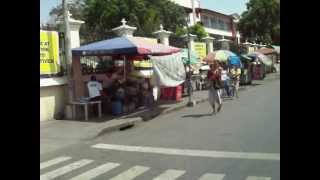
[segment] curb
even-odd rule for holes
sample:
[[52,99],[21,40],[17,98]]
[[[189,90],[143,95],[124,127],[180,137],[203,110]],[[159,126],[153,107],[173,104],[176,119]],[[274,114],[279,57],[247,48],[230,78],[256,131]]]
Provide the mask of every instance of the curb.
[[136,117],[137,118],[125,119],[114,119],[107,123],[106,127],[102,127],[96,134],[91,137],[87,139],[94,139],[106,133],[116,130],[120,130],[124,128],[131,127],[135,125],[135,123],[142,122],[142,118]]
[[[170,109],[165,110],[162,112],[157,113],[156,111],[156,113],[152,113],[152,114],[148,116],[148,115],[143,118],[143,121],[148,121],[156,117],[157,117],[167,114],[177,111],[178,111],[186,107],[188,107],[187,103],[185,103],[181,105],[173,108],[168,108]],[[195,100],[194,103],[195,101],[195,105],[198,104],[199,104],[208,100],[208,98],[204,98],[206,99]]]
[[[125,118],[128,116],[124,116],[119,118],[114,119],[107,123],[106,127],[103,127],[94,135],[86,139],[94,139],[112,131],[119,130],[131,127],[135,125],[135,123],[139,123],[144,121],[148,121],[156,117],[163,115],[168,114],[172,112],[180,110],[188,106],[187,105],[185,102],[183,105],[179,106],[166,110],[162,112],[156,113],[158,112],[152,113],[143,117],[138,117],[127,119]],[[195,100],[196,104],[198,104],[204,102],[208,100],[206,97],[205,99]]]

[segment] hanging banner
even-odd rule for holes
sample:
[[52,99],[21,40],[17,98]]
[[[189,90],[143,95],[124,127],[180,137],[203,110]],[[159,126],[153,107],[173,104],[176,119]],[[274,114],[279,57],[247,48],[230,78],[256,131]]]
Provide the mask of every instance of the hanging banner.
[[59,37],[57,32],[53,31],[40,31],[40,74],[56,74],[60,72],[59,52]]
[[181,60],[181,54],[179,53],[175,53],[175,54],[163,56],[151,56],[151,60],[153,64],[154,75],[152,80],[155,85],[160,86],[171,87],[175,87],[181,84],[185,81],[186,77],[186,74],[183,62]]
[[201,60],[202,61],[205,56],[206,58],[207,53],[206,52],[206,43],[196,42],[194,43],[194,47],[193,47],[195,52],[196,52]]

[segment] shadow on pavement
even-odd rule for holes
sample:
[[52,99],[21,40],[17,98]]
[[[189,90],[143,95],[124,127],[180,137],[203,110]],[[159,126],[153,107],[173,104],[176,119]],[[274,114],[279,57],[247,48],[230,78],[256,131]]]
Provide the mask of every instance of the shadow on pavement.
[[249,86],[256,86],[263,85],[258,83],[253,83]]
[[154,118],[160,114],[161,114],[167,109],[169,108],[165,107],[160,107],[157,106],[150,108],[142,110],[143,111],[136,112],[128,115],[124,117],[123,118],[123,119],[134,118],[140,118],[145,121],[149,120]]
[[208,114],[199,114],[185,115],[181,117],[185,118],[189,117],[196,118],[200,118],[206,116],[212,116],[212,114],[210,113],[206,113]]

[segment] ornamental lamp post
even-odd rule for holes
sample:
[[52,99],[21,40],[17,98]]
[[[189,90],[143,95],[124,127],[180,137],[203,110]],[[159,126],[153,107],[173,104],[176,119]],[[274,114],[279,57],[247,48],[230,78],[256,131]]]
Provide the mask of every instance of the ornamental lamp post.
[[67,66],[68,87],[68,100],[70,103],[73,99],[73,95],[72,82],[71,68],[72,62],[71,45],[70,34],[69,15],[67,0],[62,0],[63,8],[63,12],[64,26],[65,46],[65,58]]
[[[192,42],[191,44],[191,38],[188,22],[188,16],[186,19],[186,27],[187,33],[186,38],[187,36],[187,40],[186,43],[187,41],[188,53],[188,60],[187,62],[188,72],[186,72],[187,76],[187,86],[189,95],[188,100],[187,106],[190,107],[194,106],[196,102],[192,101],[192,96],[191,73],[191,64],[190,66],[191,62],[190,57],[191,57],[190,52]],[[195,36],[194,34],[192,38],[196,37]]]

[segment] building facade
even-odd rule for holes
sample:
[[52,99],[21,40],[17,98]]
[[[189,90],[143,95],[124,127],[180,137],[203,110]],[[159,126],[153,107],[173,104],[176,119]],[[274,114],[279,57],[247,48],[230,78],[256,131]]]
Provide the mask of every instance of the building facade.
[[223,39],[228,39],[232,41],[237,44],[241,43],[240,42],[240,34],[238,30],[237,29],[237,24],[239,20],[240,16],[236,14],[228,15],[221,13],[208,9],[201,7],[201,1],[199,0],[172,0],[172,1],[185,8],[188,15],[189,25],[193,25],[198,22],[202,23],[207,33],[212,37],[216,38],[216,40]]

